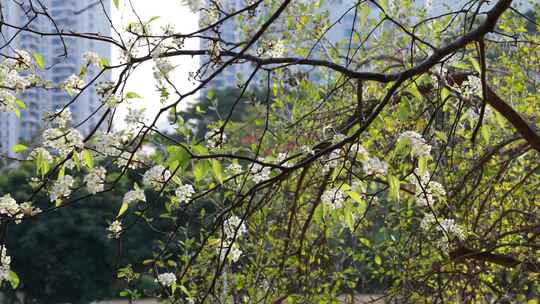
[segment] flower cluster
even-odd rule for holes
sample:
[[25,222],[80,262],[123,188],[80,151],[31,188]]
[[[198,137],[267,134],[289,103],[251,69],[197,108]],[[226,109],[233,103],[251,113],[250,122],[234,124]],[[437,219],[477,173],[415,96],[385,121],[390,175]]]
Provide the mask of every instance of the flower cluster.
[[157,282],[166,287],[169,287],[176,283],[176,277],[174,273],[161,273],[163,274],[159,274],[157,278]]
[[68,197],[71,193],[74,180],[70,175],[65,175],[63,176],[58,178],[54,184],[52,186],[50,190],[50,198],[51,202],[54,202],[65,197]]
[[459,88],[455,88],[463,95],[463,97],[468,99],[473,97],[474,96],[482,97],[482,85],[480,77],[469,75],[466,81],[462,82]]
[[16,219],[16,223],[20,222],[20,221],[23,216],[23,214],[21,208],[17,203],[11,196],[10,194],[7,194],[2,197],[0,197],[0,215],[4,215]]
[[413,177],[412,182],[415,186],[415,194],[417,206],[418,205],[422,207],[428,206],[432,206],[436,199],[443,202],[446,198],[446,192],[443,186],[439,183],[435,181],[431,180],[431,175],[427,172],[420,176],[418,170],[415,170],[415,177]]
[[351,145],[349,152],[352,157],[357,159],[363,162],[367,161],[369,158],[369,154],[367,150],[360,144],[358,143],[356,143]]
[[241,174],[243,171],[243,169],[241,165],[237,163],[232,163],[226,168],[226,172],[230,175],[232,175],[232,176]]
[[179,203],[188,203],[192,196],[195,192],[193,186],[189,184],[185,184],[178,186],[175,192],[176,197]]
[[106,156],[116,156],[120,153],[121,143],[120,145],[121,140],[117,133],[109,132],[98,131],[93,137],[94,143],[93,141],[93,146],[95,150],[102,154]]
[[1,282],[9,280],[10,266],[11,262],[11,258],[7,253],[7,248],[3,245],[1,246],[0,247],[0,284]]
[[170,179],[171,175],[170,171],[166,169],[161,165],[157,165],[148,170],[143,176],[143,182],[145,186],[158,191],[164,186],[166,182]]
[[[20,93],[30,85],[39,81],[39,79],[36,75],[32,65],[31,57],[29,53],[23,50],[14,50],[14,54],[12,58],[9,58],[0,63],[0,112],[17,112],[18,110],[17,106],[20,101],[17,100],[16,95]],[[20,73],[25,71],[31,71],[30,75],[26,76],[22,76]]]
[[65,109],[60,110],[55,113],[49,114],[46,115],[46,119],[48,119],[52,121],[54,127],[58,128],[63,129],[67,128],[71,121],[72,117],[72,116],[71,112],[69,108],[65,108]]
[[62,155],[66,155],[74,149],[82,149],[84,146],[83,138],[81,134],[78,130],[72,128],[65,131],[57,128],[52,128],[44,131],[42,136],[43,138],[43,145],[50,148],[55,149]]
[[222,148],[227,139],[227,138],[226,134],[219,129],[212,129],[207,132],[204,137],[207,142],[207,146],[211,149],[220,148]]
[[228,258],[233,262],[237,262],[242,254],[242,252],[239,248],[236,242],[234,242],[235,235],[240,236],[247,232],[245,225],[239,217],[235,216],[232,216],[224,222],[223,225],[224,236],[218,247],[218,253],[221,258],[224,258],[225,253],[229,250]]
[[82,80],[79,76],[73,74],[73,75],[69,76],[64,82],[64,88],[69,95],[73,96],[79,93],[85,85],[85,83],[83,79]]
[[140,201],[145,202],[146,200],[145,194],[143,189],[134,189],[136,190],[131,190],[126,193],[123,198],[123,202],[127,204],[129,204],[133,202],[137,202]]
[[284,44],[279,40],[263,40],[259,42],[259,45],[257,49],[257,55],[259,56],[263,56],[265,55],[272,58],[282,57],[285,54],[286,50]]
[[163,78],[167,78],[168,77],[170,72],[175,69],[175,67],[170,61],[168,58],[161,56],[164,52],[164,48],[160,45],[155,48],[152,53],[152,57],[155,64],[154,68],[154,72],[153,74],[155,79],[159,81]]
[[414,157],[429,157],[431,150],[431,145],[427,144],[424,138],[418,133],[414,131],[408,131],[401,133],[398,139],[398,143],[403,142],[410,144],[411,148],[411,155]]
[[388,166],[387,162],[383,161],[376,157],[370,157],[368,160],[363,163],[363,169],[366,174],[371,175],[375,175],[377,174],[382,175],[386,175],[386,174],[388,170]]
[[85,176],[84,181],[86,184],[87,189],[90,194],[95,194],[104,190],[104,186],[106,174],[106,169],[102,167],[96,167],[91,170],[88,175]]
[[252,179],[254,183],[259,183],[263,181],[268,180],[270,177],[271,172],[271,168],[257,163],[253,163],[250,170],[251,174],[251,179]]
[[346,199],[346,195],[345,194],[339,187],[335,187],[327,190],[322,194],[321,199],[322,203],[329,207],[331,209],[338,209],[343,207],[343,203],[344,203]]
[[108,238],[114,239],[118,239],[120,236],[123,228],[122,227],[121,223],[117,220],[116,220],[112,222],[107,229],[108,233],[109,231]]
[[48,163],[52,162],[53,158],[49,152],[45,149],[41,147],[37,147],[30,152],[27,159],[30,160],[36,160],[40,159],[45,161]]
[[98,65],[99,65],[100,61],[100,57],[94,52],[87,51],[82,54],[83,61],[84,59],[88,65],[93,65],[91,64]]

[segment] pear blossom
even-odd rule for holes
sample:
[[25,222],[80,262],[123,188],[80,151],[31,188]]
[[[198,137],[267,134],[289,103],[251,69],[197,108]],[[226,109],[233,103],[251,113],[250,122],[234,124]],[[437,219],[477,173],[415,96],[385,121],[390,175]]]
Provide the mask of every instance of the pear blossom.
[[84,180],[86,184],[87,189],[90,194],[95,194],[104,190],[104,186],[106,175],[106,169],[102,167],[98,167],[91,169],[91,170],[88,175],[85,176]]
[[10,194],[3,195],[5,196],[0,197],[0,215],[4,215],[11,218],[15,218],[17,223],[21,221],[20,220],[23,216],[23,214],[19,205],[11,196]]
[[34,216],[42,212],[41,208],[33,207],[31,202],[22,202],[24,203],[20,204],[20,208],[24,216]]
[[67,197],[71,194],[74,181],[73,177],[69,175],[65,175],[63,176],[58,178],[52,186],[50,190],[50,198],[51,202],[55,202],[57,200]]
[[49,152],[49,151],[41,147],[37,147],[30,152],[27,159],[30,160],[36,160],[41,159],[48,163],[51,163],[53,160],[53,158]]
[[208,147],[212,149],[216,148],[220,148],[223,147],[224,143],[226,142],[227,138],[226,134],[219,129],[214,129],[210,130],[204,135],[205,139],[207,142]]
[[239,217],[233,215],[223,223],[223,230],[225,235],[225,239],[230,240],[234,238],[235,234],[238,236],[245,234],[247,231],[245,225]]
[[82,54],[82,58],[85,60],[88,65],[94,64],[95,65],[99,65],[100,59],[99,55],[94,52],[87,51]]
[[123,202],[127,204],[131,204],[131,203],[140,201],[145,202],[146,202],[146,199],[145,194],[143,189],[134,189],[136,190],[131,190],[126,193],[123,198]]
[[160,284],[166,287],[169,287],[176,283],[177,279],[174,273],[163,273],[158,275],[157,280]]
[[372,157],[367,160],[367,161],[363,163],[363,169],[366,174],[370,175],[375,174],[386,175],[388,169],[388,165],[385,161],[381,161],[378,157]]
[[192,185],[188,184],[184,184],[179,186],[178,186],[175,192],[175,194],[177,198],[179,203],[188,203],[195,192],[195,191]]
[[170,179],[171,175],[170,171],[166,169],[161,165],[157,165],[148,170],[143,176],[143,182],[146,187],[153,189],[157,191],[161,189],[166,182]]
[[117,220],[116,220],[112,222],[107,229],[108,233],[108,238],[114,239],[118,239],[120,236],[123,228],[122,227],[121,223]]
[[7,253],[7,249],[5,245],[1,245],[3,246],[0,246],[0,284],[4,281],[8,281],[9,279],[9,275],[11,268],[10,266],[11,262],[11,258]]
[[85,83],[79,76],[73,74],[73,75],[69,76],[64,82],[64,87],[67,93],[71,96],[78,94],[85,85]]
[[237,163],[232,163],[224,170],[230,175],[238,175],[242,173],[243,171],[243,169],[241,165]]
[[321,199],[322,203],[329,207],[331,209],[338,209],[343,207],[343,203],[345,202],[346,198],[345,194],[339,187],[335,187],[335,188],[328,189],[322,194]]
[[252,179],[254,183],[259,183],[263,181],[268,180],[270,177],[271,172],[271,168],[257,163],[253,163],[250,170],[251,174],[251,179]]
[[411,155],[418,157],[429,157],[431,150],[431,145],[427,144],[424,138],[418,133],[414,131],[408,131],[401,133],[398,139],[398,142],[402,142],[405,141],[411,145]]

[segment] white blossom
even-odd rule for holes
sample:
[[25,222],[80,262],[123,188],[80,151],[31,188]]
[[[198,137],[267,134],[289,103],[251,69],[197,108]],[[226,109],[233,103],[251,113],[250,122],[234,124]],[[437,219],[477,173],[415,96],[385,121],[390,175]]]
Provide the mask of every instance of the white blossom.
[[232,163],[226,168],[226,172],[230,175],[238,175],[242,173],[243,171],[243,169],[241,165],[237,163]]
[[170,171],[166,169],[161,165],[157,165],[148,170],[143,176],[143,182],[145,186],[157,191],[161,189],[168,180],[170,179],[171,175]]
[[0,197],[0,214],[3,215],[16,219],[16,223],[19,223],[24,214],[20,211],[22,211],[20,207],[15,200],[15,199],[12,198],[10,194],[7,194],[2,197]]
[[95,194],[104,190],[104,186],[106,175],[106,169],[102,167],[98,167],[91,169],[91,171],[85,176],[84,180],[86,184],[87,189],[90,194]]
[[70,175],[65,175],[63,176],[58,178],[50,190],[50,198],[51,202],[55,202],[55,201],[69,196],[71,193],[74,180]]
[[231,240],[233,239],[235,235],[240,236],[246,233],[247,231],[245,225],[239,217],[233,215],[225,221],[224,220],[223,226],[223,230],[225,235],[225,239],[227,240]]
[[71,96],[78,94],[85,85],[85,82],[79,76],[73,74],[73,75],[69,76],[64,82],[64,87],[67,93]]
[[349,154],[359,160],[363,162],[363,161],[367,161],[369,158],[369,154],[367,150],[360,144],[358,143],[354,143],[356,144],[351,145]]
[[0,112],[15,112],[18,110],[16,102],[16,97],[9,92],[9,91],[4,89],[0,89]]
[[338,209],[343,207],[343,203],[345,202],[346,198],[345,194],[339,187],[335,187],[335,188],[328,189],[322,194],[321,199],[322,203],[331,208],[332,209]]
[[398,142],[405,142],[411,145],[411,155],[418,157],[429,157],[431,150],[431,145],[427,144],[424,138],[418,133],[414,131],[407,131],[402,133],[401,133],[398,139]]
[[51,163],[53,160],[53,158],[49,152],[45,149],[41,147],[37,147],[30,152],[28,156],[28,160],[36,160],[41,159],[48,163]]
[[263,181],[268,180],[270,177],[271,172],[271,168],[257,163],[253,163],[250,170],[251,174],[251,179],[252,179],[254,183],[259,183]]
[[41,208],[33,207],[31,202],[25,202],[21,204],[20,203],[20,208],[24,216],[34,216],[42,212]]
[[93,146],[95,150],[107,156],[116,156],[120,151],[121,146],[121,141],[120,137],[117,133],[111,132],[108,133],[103,131],[98,131],[93,137],[94,142]]
[[107,229],[108,233],[108,237],[112,239],[117,239],[119,238],[122,231],[122,227],[121,223],[117,220],[116,220],[112,222]]
[[11,262],[11,258],[7,253],[7,248],[3,245],[1,246],[0,247],[0,284],[1,282],[9,280],[9,274],[11,269],[10,266]]
[[131,203],[140,201],[145,202],[146,202],[146,199],[145,194],[143,189],[134,189],[136,190],[131,190],[126,193],[123,198],[123,202],[127,204],[131,204]]
[[135,128],[141,124],[144,124],[145,120],[145,109],[143,108],[139,109],[135,109],[129,106],[127,115],[125,117],[125,122],[128,128],[132,129]]
[[195,191],[192,185],[188,184],[184,184],[179,186],[178,186],[176,190],[175,189],[175,194],[177,198],[179,203],[188,203]]
[[176,277],[174,273],[163,273],[158,275],[157,280],[160,284],[166,287],[169,287],[176,283],[177,278]]
[[388,169],[388,165],[385,161],[381,161],[378,157],[372,157],[367,160],[367,161],[363,163],[363,169],[366,174],[370,175],[375,174],[386,175]]
[[71,122],[72,116],[71,112],[69,108],[65,108],[65,109],[57,111],[56,113],[52,114],[47,114],[47,119],[51,119],[54,127],[58,128],[63,129],[67,128],[70,122]]
[[227,138],[226,134],[219,129],[215,129],[209,130],[204,136],[208,146],[210,149],[219,148],[223,147],[224,143],[226,142]]
[[94,52],[87,51],[82,54],[82,58],[86,61],[87,64],[92,65],[90,64],[99,65],[100,61],[100,59],[99,55]]
[[415,170],[416,176],[412,178],[412,182],[415,186],[415,192],[416,202],[418,206],[422,207],[429,206],[433,205],[436,199],[443,202],[446,198],[446,192],[443,186],[439,183],[435,181],[431,180],[430,172],[425,172],[423,175],[419,176],[418,168]]
[[63,155],[65,155],[73,149],[82,149],[84,146],[83,138],[81,134],[78,130],[72,128],[65,131],[61,130],[57,128],[52,128],[44,131],[42,137],[43,135],[43,142],[44,146],[56,149]]

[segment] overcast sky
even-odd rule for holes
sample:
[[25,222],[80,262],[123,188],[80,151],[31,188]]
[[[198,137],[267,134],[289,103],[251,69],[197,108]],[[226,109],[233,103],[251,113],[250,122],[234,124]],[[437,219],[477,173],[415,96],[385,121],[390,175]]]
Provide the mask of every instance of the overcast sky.
[[[139,17],[144,21],[156,16],[160,16],[160,18],[152,22],[152,27],[157,30],[163,25],[168,23],[173,24],[178,32],[185,32],[195,30],[198,26],[198,19],[197,15],[191,12],[188,7],[182,5],[180,0],[131,0]],[[153,118],[161,106],[159,102],[159,95],[156,91],[155,86],[155,82],[152,75],[152,63],[148,62],[138,67],[129,80],[126,91],[131,91],[136,92],[144,98],[141,100],[132,100],[132,105],[136,107],[146,107],[147,117]],[[182,57],[173,62],[179,67],[171,74],[178,88],[185,92],[194,87],[188,81],[188,72],[195,71],[198,67],[198,58]],[[137,20],[135,15],[131,11],[130,5],[128,0],[119,0],[120,4],[119,10],[112,6],[112,12],[113,22],[117,28],[123,28],[130,22]],[[116,120],[116,126],[121,127],[121,121],[125,115],[127,107],[123,106],[118,109]],[[197,49],[199,45],[197,40],[186,41],[185,49]],[[117,49],[113,48],[112,59],[113,63],[116,62],[119,54]],[[165,127],[166,121],[160,121],[160,128]],[[186,102],[193,102],[197,96],[194,96]],[[115,79],[120,71],[116,71],[112,78]]]

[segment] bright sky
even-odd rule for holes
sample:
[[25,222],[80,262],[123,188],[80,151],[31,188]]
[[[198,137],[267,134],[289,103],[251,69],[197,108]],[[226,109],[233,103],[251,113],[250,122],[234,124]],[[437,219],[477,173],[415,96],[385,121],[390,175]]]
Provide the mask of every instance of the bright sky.
[[[187,6],[182,5],[180,0],[131,0],[131,2],[141,20],[146,21],[155,16],[161,17],[151,23],[153,29],[158,29],[163,25],[168,24],[172,24],[178,32],[184,33],[198,29],[198,19],[197,15],[191,12]],[[145,107],[148,119],[153,119],[162,106],[159,101],[159,94],[156,90],[155,86],[155,82],[152,75],[152,63],[148,62],[138,67],[135,72],[131,76],[127,85],[126,92],[132,91],[137,93],[143,97],[143,100],[136,99],[132,100],[131,105],[135,107]],[[179,67],[172,73],[170,78],[174,80],[176,86],[182,94],[193,88],[193,84],[188,81],[188,73],[197,70],[199,63],[198,58],[184,57],[173,60],[173,63]],[[119,10],[112,6],[112,15],[113,21],[118,30],[125,28],[128,23],[137,20],[136,16],[132,12],[130,4],[128,0],[120,0]],[[121,128],[123,123],[123,118],[126,113],[126,105],[118,108],[115,126]],[[198,40],[185,41],[185,49],[195,49],[199,48],[199,44]],[[114,48],[112,55],[112,62],[117,63],[117,59],[119,54],[118,49]],[[164,119],[159,122],[159,128],[166,128],[168,125]],[[186,98],[186,102],[193,102],[199,95],[195,95],[190,98]],[[120,71],[118,70],[113,76],[114,80]]]

